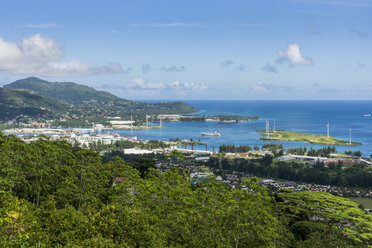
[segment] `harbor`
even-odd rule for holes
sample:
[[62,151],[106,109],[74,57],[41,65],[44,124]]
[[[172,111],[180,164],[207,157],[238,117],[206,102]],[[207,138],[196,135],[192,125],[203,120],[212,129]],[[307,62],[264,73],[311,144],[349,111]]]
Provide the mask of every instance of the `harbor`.
[[[343,152],[349,150],[354,151],[359,150],[368,157],[372,152],[372,132],[370,128],[372,123],[372,119],[361,115],[371,112],[372,106],[372,101],[256,101],[252,100],[242,101],[202,101],[190,100],[186,102],[200,109],[202,115],[215,115],[224,114],[254,116],[260,116],[259,120],[229,124],[220,124],[216,121],[192,122],[162,121],[163,129],[145,130],[122,130],[118,131],[121,135],[130,136],[136,136],[140,138],[151,140],[151,139],[168,141],[175,138],[199,141],[208,144],[208,150],[212,150],[213,145],[217,147],[222,144],[258,146],[270,143],[281,144],[286,148],[304,147],[318,149],[328,145],[326,144],[313,144],[302,141],[290,141],[260,140],[260,134],[255,130],[265,130],[267,121],[269,122],[271,131],[274,131],[274,119],[276,130],[285,130],[290,132],[294,132],[318,135],[327,135],[327,125],[329,122],[329,134],[341,140],[349,142],[350,136],[352,142],[362,143],[362,145],[348,146],[336,146],[338,151]],[[216,131],[222,136],[201,136],[202,132],[212,133]]]
[[[262,140],[257,130],[265,130],[268,121],[270,130],[285,130],[289,132],[319,135],[327,136],[327,125],[329,124],[328,132],[330,136],[335,137],[340,140],[362,143],[362,145],[344,146],[337,146],[337,150],[341,152],[359,150],[368,157],[372,152],[372,132],[370,128],[372,119],[362,115],[372,110],[372,101],[353,101],[347,102],[327,101],[323,102],[299,101],[295,103],[291,101],[187,101],[201,110],[200,114],[208,116],[229,115],[261,116],[259,120],[245,121],[229,124],[221,124],[213,118],[207,121],[178,121],[177,118],[181,115],[165,116],[169,119],[157,123],[150,120],[141,125],[147,127],[163,127],[161,128],[147,129],[137,128],[129,123],[113,123],[117,126],[105,126],[98,123],[94,125],[97,130],[105,130],[106,134],[117,134],[123,137],[137,138],[141,140],[155,140],[168,141],[172,139],[199,141],[208,145],[208,150],[212,152],[213,146],[217,147],[222,144],[258,146],[270,143],[281,144],[286,148],[306,147],[318,149],[331,144],[313,144],[296,140]],[[48,135],[69,133],[69,129],[54,129],[47,128],[32,132],[28,135],[43,133]],[[73,133],[77,134],[93,132],[93,127],[86,129],[75,128]],[[219,136],[205,136],[201,133],[213,133],[218,132]],[[119,129],[118,125],[127,125],[125,129]],[[346,111],[339,111],[340,108]]]

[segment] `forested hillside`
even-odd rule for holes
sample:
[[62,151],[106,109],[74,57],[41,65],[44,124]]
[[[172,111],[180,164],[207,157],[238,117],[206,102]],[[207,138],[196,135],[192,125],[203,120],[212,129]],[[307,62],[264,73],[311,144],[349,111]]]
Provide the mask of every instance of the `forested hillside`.
[[367,247],[372,244],[372,217],[357,207],[357,203],[325,193],[284,191],[272,194],[258,184],[255,179],[242,184],[239,188],[232,190],[212,177],[194,185],[190,183],[188,171],[174,170],[163,173],[156,170],[152,158],[140,158],[135,162],[129,163],[117,158],[103,164],[97,152],[80,148],[63,141],[51,141],[45,137],[28,144],[13,136],[5,136],[0,133],[0,247],[333,247]]
[[55,118],[61,115],[67,111],[68,105],[51,98],[44,96],[32,91],[25,89],[6,89],[0,87],[0,121],[3,120],[13,119],[19,117],[28,116],[34,118],[41,118],[48,119]]
[[117,101],[121,100],[120,98],[111,94],[107,92],[102,91],[98,91],[90,87],[70,82],[51,82],[34,77],[28,77],[30,78],[21,79],[14,82],[3,87],[9,89],[26,89],[34,91],[46,96],[70,103],[79,104],[89,100],[94,99],[100,102]]
[[[0,89],[0,102],[1,106],[0,117],[0,122],[11,120],[19,120],[28,117],[37,120],[53,119],[60,125],[86,125],[95,122],[102,122],[106,117],[118,116],[125,118],[133,117],[136,119],[145,120],[145,115],[170,114],[183,114],[195,112],[197,109],[183,102],[162,102],[153,104],[123,99],[104,91],[98,91],[90,87],[70,82],[50,82],[34,77],[29,77],[9,84]],[[40,98],[36,103],[34,99],[36,96]],[[29,109],[31,107],[37,109]],[[41,104],[37,105],[38,101]]]

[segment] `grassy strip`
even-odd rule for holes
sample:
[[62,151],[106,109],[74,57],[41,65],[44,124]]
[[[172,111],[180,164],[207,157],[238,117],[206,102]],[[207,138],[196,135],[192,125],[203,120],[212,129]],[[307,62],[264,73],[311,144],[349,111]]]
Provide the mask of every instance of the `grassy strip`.
[[372,209],[372,198],[347,198],[357,203],[358,204],[362,204],[364,208],[368,209]]
[[332,153],[331,152],[330,157],[340,157],[347,158],[351,158],[352,156],[342,153]]

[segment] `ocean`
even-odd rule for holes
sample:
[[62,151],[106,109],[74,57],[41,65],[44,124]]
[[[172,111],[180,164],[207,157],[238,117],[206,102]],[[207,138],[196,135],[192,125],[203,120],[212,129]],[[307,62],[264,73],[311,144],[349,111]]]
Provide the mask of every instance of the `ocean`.
[[[215,122],[163,122],[165,128],[161,129],[139,130],[120,130],[114,131],[124,136],[137,137],[140,139],[152,139],[168,141],[171,138],[200,140],[200,141],[208,144],[208,149],[212,151],[213,145],[217,151],[220,144],[259,146],[268,143],[273,143],[282,144],[285,148],[306,147],[320,148],[325,146],[296,141],[266,141],[260,140],[260,137],[256,130],[261,129],[265,129],[267,119],[270,124],[271,131],[275,123],[276,130],[281,130],[326,135],[327,131],[326,125],[329,123],[330,129],[330,135],[343,140],[349,140],[349,130],[351,129],[352,142],[361,142],[362,146],[335,146],[340,153],[346,150],[360,150],[364,156],[369,157],[372,152],[372,117],[365,117],[362,115],[372,113],[372,101],[343,101],[271,100],[233,100],[229,101],[221,100],[186,100],[184,101],[201,110],[198,114],[208,115],[229,114],[259,116],[260,120],[249,122],[243,122],[232,124],[219,124]],[[201,136],[201,132],[213,132],[217,131],[222,135],[219,137],[209,137]],[[194,149],[205,149],[204,147],[196,148]],[[151,125],[159,125],[157,122]]]

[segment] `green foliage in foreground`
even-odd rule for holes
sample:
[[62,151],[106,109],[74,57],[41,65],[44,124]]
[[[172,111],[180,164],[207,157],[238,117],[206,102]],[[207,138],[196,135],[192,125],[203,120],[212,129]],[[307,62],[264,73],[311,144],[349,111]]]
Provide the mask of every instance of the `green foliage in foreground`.
[[211,178],[195,185],[191,184],[186,171],[175,170],[162,173],[154,169],[154,162],[149,158],[137,160],[134,164],[129,164],[118,158],[103,164],[97,152],[90,150],[83,150],[64,142],[54,142],[44,138],[30,144],[26,144],[14,136],[5,136],[0,134],[0,247],[366,247],[372,244],[372,219],[349,200],[323,193],[305,192],[282,192],[272,196],[254,180],[245,183],[239,188],[233,190]]
[[[311,237],[315,232],[319,235],[330,236],[323,241],[331,245],[332,242],[336,248],[339,241],[334,239],[333,235],[337,235],[341,232],[344,237],[353,241],[355,246],[364,240],[372,240],[372,217],[365,215],[364,211],[358,208],[356,203],[344,198],[337,197],[324,192],[318,192],[316,193],[308,191],[294,193],[292,192],[286,192],[279,194],[278,198],[283,201],[278,205],[284,208],[289,218],[289,227],[302,238],[324,247],[325,243],[319,243],[319,237]],[[300,230],[306,230],[304,233]],[[312,228],[308,229],[309,225]],[[310,229],[313,233],[309,232]],[[316,225],[313,223],[319,223]]]
[[338,145],[350,146],[357,145],[362,145],[362,144],[358,142],[354,142],[350,143],[346,141],[340,140],[335,137],[331,136],[310,134],[297,132],[284,131],[280,130],[273,132],[275,131],[270,131],[269,133],[269,137],[267,137],[266,132],[265,130],[257,130],[257,132],[259,132],[262,137],[260,139],[264,140],[285,141],[302,141],[315,144]]

